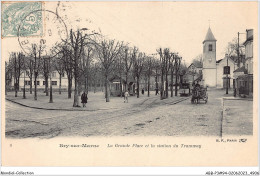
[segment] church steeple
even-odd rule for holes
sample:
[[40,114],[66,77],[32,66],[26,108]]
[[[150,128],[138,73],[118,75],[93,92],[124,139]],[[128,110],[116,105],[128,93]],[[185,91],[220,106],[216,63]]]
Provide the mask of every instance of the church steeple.
[[209,26],[208,31],[204,40],[203,43],[207,41],[217,41],[214,36],[212,32],[210,27]]
[[216,40],[212,32],[210,26],[203,42],[203,74],[204,86],[216,87],[217,80],[216,61]]

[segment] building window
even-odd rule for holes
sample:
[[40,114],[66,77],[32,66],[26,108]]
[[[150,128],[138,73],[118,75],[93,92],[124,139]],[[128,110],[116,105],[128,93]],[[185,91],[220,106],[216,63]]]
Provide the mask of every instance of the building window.
[[26,71],[26,76],[29,76],[29,71]]
[[57,81],[52,81],[52,85],[57,85]]
[[43,85],[45,85],[45,81],[43,81]]
[[66,74],[62,73],[62,77],[65,77],[65,75]]
[[209,44],[209,51],[212,51],[212,44]]
[[30,81],[25,81],[25,85],[30,85]]
[[[37,85],[40,85],[40,81],[37,81]],[[35,82],[34,80],[34,84],[35,86]]]

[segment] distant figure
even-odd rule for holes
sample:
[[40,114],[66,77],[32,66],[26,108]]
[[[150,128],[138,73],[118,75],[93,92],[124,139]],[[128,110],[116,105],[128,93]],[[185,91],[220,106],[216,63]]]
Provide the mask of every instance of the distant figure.
[[142,88],[142,93],[144,96],[144,88]]
[[200,85],[198,80],[194,87],[196,88],[200,88]]
[[124,94],[124,103],[127,102],[128,104],[128,98],[129,94],[127,90]]
[[84,92],[86,91],[84,91],[81,97],[81,102],[83,105],[83,107],[86,107],[86,105],[88,98],[86,93]]
[[158,95],[159,91],[157,87],[156,89],[156,94],[154,95]]

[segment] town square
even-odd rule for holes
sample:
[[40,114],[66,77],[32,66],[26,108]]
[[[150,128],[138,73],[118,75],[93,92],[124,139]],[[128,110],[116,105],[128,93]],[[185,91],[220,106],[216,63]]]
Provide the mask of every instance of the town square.
[[[59,137],[136,136],[212,136],[217,137],[253,135],[253,111],[255,78],[254,71],[254,57],[253,53],[255,42],[254,34],[256,30],[253,21],[249,20],[253,13],[246,9],[240,13],[250,17],[241,18],[241,22],[229,25],[228,21],[237,18],[231,14],[227,19],[212,13],[205,17],[203,12],[188,11],[188,4],[181,11],[175,3],[164,6],[152,6],[155,11],[149,11],[150,4],[122,4],[125,9],[125,13],[119,12],[117,5],[108,4],[104,3],[104,9],[96,4],[86,3],[79,7],[77,3],[65,2],[54,2],[46,3],[38,2],[2,2],[2,60],[5,67],[5,79],[1,81],[5,87],[4,95],[5,101],[5,137],[19,139],[26,138],[41,138],[46,139]],[[195,5],[195,9],[213,7],[210,3],[202,7]],[[78,8],[89,12],[84,15],[74,10]],[[227,3],[226,10],[239,7]],[[186,15],[174,15],[184,13],[186,9]],[[130,12],[135,9],[136,15]],[[14,43],[12,48],[9,43]],[[138,16],[142,15],[144,19]]]

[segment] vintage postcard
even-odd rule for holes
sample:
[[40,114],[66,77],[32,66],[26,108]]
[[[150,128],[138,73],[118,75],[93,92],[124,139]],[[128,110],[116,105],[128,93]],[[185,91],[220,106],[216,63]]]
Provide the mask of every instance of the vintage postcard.
[[1,6],[1,59],[2,71],[1,88],[2,166],[9,166],[258,166],[258,59],[258,1],[224,2],[163,2],[129,2],[45,1],[2,1]]

